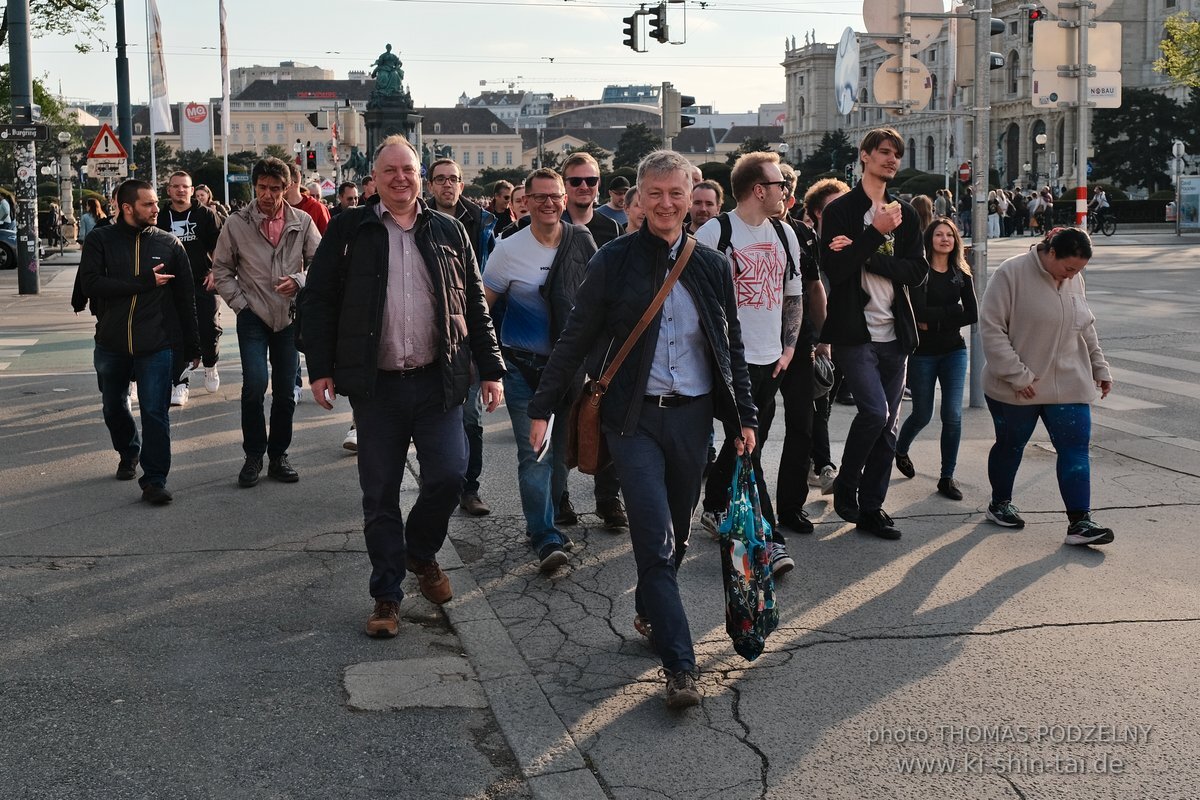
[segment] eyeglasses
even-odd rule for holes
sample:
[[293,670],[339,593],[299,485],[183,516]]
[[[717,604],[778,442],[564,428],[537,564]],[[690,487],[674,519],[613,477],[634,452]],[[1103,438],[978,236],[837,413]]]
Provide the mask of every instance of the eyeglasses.
[[764,181],[758,182],[758,185],[767,186],[776,186],[786,193],[789,191],[790,183],[785,180],[781,180],[777,181]]
[[456,175],[440,175],[432,178],[431,182],[436,185],[441,186],[449,184],[453,185],[461,182],[461,178]]
[[541,205],[550,202],[557,202],[564,198],[566,194],[560,193],[535,193],[525,195],[525,199],[527,203],[532,203],[536,205]]
[[589,188],[597,186],[600,180],[598,176],[589,176],[585,177],[579,176],[565,178],[567,184],[576,189],[585,183]]

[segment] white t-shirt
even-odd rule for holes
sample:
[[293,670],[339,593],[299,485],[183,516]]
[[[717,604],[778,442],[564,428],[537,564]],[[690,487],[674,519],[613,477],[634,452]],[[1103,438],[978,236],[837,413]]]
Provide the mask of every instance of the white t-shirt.
[[[864,316],[872,342],[888,342],[896,340],[893,307],[895,289],[892,280],[869,271],[864,267],[862,271],[862,288],[870,297],[864,308]],[[877,252],[881,252],[887,255],[894,255],[894,233],[886,235],[886,239]],[[874,206],[864,214],[864,226],[872,225],[874,214]]]
[[[784,296],[802,296],[803,285],[798,269],[800,246],[794,231],[787,223],[781,226],[798,273],[794,276],[788,274],[787,255],[769,218],[757,226],[750,227],[734,212],[729,214],[732,252],[726,254],[730,261],[747,364],[770,365],[782,356],[782,308]],[[720,219],[714,217],[697,231],[696,240],[715,249],[720,241]]]
[[494,251],[490,254],[487,267],[483,274],[484,287],[508,297],[500,334],[501,342],[508,347],[549,356],[553,344],[549,339],[550,313],[549,304],[540,292],[549,274],[557,249],[543,245],[533,235],[532,227],[526,227],[510,237],[498,241]]

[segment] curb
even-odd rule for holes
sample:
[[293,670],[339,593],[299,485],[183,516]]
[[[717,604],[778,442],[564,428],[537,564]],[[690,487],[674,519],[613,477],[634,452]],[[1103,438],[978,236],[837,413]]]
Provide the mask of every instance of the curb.
[[606,800],[607,796],[544,693],[468,568],[462,562],[449,536],[439,555],[445,556],[443,566],[452,576],[456,599],[443,607],[488,698],[489,705],[506,740],[516,757],[534,798],[552,800],[569,797],[573,800]]

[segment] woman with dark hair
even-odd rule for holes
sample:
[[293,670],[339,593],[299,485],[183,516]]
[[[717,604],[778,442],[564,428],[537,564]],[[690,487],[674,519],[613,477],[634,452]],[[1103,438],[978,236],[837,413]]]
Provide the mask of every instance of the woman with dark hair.
[[100,200],[96,197],[89,197],[84,202],[84,206],[85,210],[80,219],[79,240],[82,243],[101,220],[107,219],[107,215],[104,211]]
[[915,468],[908,453],[912,442],[930,421],[933,413],[935,384],[941,387],[941,468],[937,492],[953,500],[962,500],[962,494],[954,477],[962,430],[962,401],[968,362],[967,350],[960,329],[977,321],[978,311],[970,270],[964,257],[961,234],[950,218],[940,217],[933,221],[924,233],[925,246],[931,269],[927,283],[911,290],[911,299],[919,333],[919,343],[908,363],[907,383],[912,395],[912,411],[901,427],[897,440],[895,460],[898,470],[907,477],[915,477]]
[[927,230],[931,224],[934,218],[934,207],[933,202],[927,195],[917,195],[912,198],[911,204],[917,212],[919,219],[920,228],[922,232]]
[[982,383],[997,435],[987,463],[992,495],[986,514],[991,521],[1006,527],[1023,528],[1024,523],[1010,499],[1024,449],[1039,418],[1045,425],[1057,454],[1057,479],[1069,521],[1066,545],[1098,545],[1114,541],[1113,530],[1097,525],[1090,517],[1090,405],[1099,390],[1101,400],[1112,390],[1112,377],[1098,341],[1094,317],[1087,304],[1082,271],[1093,254],[1089,234],[1077,228],[1056,228],[1028,253],[1006,260],[990,279],[981,305],[980,326],[986,362]]

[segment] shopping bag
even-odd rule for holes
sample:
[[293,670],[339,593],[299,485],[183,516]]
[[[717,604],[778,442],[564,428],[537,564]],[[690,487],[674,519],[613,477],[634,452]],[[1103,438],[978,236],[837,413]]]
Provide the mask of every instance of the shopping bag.
[[722,571],[725,599],[726,629],[736,652],[749,661],[753,661],[764,649],[766,637],[778,626],[779,617],[767,549],[772,529],[762,516],[753,466],[749,455],[742,455],[737,460],[731,487],[731,500],[729,509],[719,529]]

